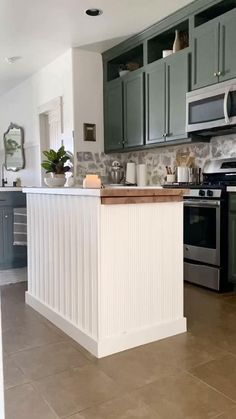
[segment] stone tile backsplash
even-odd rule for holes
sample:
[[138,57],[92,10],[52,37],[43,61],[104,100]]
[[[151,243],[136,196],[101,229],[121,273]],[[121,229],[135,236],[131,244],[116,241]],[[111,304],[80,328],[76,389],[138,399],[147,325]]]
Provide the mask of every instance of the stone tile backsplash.
[[104,153],[80,152],[77,153],[77,171],[76,173],[77,183],[82,184],[83,179],[87,173],[99,174],[102,178],[104,182],[108,182],[109,169],[113,160],[119,160],[125,168],[126,161],[132,161],[136,163],[145,163],[147,167],[148,183],[150,185],[155,185],[162,184],[166,175],[166,166],[176,167],[176,162],[175,161],[177,152],[180,153],[190,153],[195,156],[196,167],[203,167],[207,159],[226,157],[236,157],[236,136],[228,136],[216,137],[211,140],[210,143],[198,143],[179,146],[175,146],[156,148],[147,151],[145,150],[135,152],[117,153],[108,155]]

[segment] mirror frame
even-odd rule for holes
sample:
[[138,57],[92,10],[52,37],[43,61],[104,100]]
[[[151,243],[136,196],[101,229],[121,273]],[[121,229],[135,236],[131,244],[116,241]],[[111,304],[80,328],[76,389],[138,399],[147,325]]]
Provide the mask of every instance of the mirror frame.
[[[7,171],[11,171],[16,172],[25,168],[25,162],[24,143],[24,132],[23,128],[11,122],[7,130],[4,134],[3,136],[4,140],[4,144],[5,160],[5,170]],[[11,129],[16,129],[20,130],[21,136],[21,146],[22,160],[22,164],[20,167],[12,168],[8,168],[7,166],[7,162],[6,143],[6,137],[8,133],[9,133]]]

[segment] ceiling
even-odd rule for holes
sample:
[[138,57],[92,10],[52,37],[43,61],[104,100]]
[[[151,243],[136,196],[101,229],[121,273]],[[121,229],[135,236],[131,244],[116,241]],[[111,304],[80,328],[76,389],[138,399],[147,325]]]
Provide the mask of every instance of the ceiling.
[[[47,64],[52,61],[70,47],[83,46],[101,52],[118,43],[129,36],[134,34],[149,26],[192,1],[192,0],[72,0],[1,0],[0,5],[0,95],[12,88]],[[103,14],[98,17],[89,17],[83,12],[89,8],[98,8],[103,10]],[[5,61],[5,57],[22,56],[23,58],[15,63],[10,65]]]

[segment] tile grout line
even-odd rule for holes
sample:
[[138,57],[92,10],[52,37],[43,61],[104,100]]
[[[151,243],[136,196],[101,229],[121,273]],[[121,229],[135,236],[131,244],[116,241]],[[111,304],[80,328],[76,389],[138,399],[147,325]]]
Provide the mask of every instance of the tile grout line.
[[[221,391],[214,387],[209,384],[202,379],[196,376],[188,371],[187,374],[188,374],[194,378],[195,379],[202,383],[203,383],[213,390],[215,391],[222,396],[223,396],[235,404],[236,407],[236,400],[231,399],[230,397],[223,393]],[[221,415],[223,413],[222,411]]]

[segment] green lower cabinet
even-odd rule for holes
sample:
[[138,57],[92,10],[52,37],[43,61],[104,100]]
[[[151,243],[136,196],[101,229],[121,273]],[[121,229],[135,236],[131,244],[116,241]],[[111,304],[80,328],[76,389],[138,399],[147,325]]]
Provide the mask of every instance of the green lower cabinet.
[[124,148],[130,148],[144,145],[144,73],[141,71],[137,71],[130,74],[124,78]]
[[107,84],[105,92],[105,100],[104,119],[105,141],[105,151],[110,152],[118,150],[123,147],[123,83],[121,79],[118,79]]
[[166,65],[164,60],[161,60],[156,63],[148,66],[146,73],[146,144],[150,144],[154,143],[163,142],[165,130],[166,112],[165,105],[166,107]]
[[229,241],[228,246],[228,271],[229,281],[235,283],[236,283],[236,194],[232,193],[230,194],[229,205],[229,214],[228,233],[228,237]]

